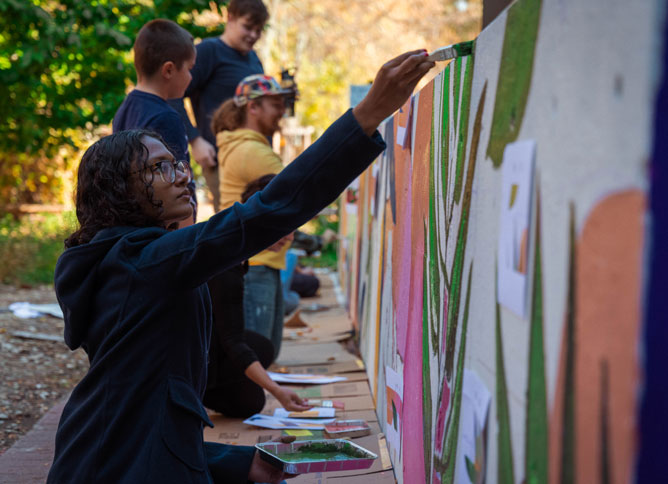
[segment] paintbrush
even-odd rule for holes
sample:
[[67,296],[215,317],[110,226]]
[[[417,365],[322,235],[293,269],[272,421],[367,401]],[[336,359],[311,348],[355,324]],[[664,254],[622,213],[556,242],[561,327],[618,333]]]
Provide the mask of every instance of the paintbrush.
[[432,61],[444,61],[459,57],[471,55],[474,49],[474,41],[466,41],[437,49],[428,56],[427,60]]

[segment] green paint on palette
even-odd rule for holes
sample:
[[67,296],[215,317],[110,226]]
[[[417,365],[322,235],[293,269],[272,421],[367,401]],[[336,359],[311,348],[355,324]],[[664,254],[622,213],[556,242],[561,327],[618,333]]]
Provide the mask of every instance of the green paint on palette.
[[455,344],[454,339],[457,329],[460,300],[461,284],[468,229],[468,224],[472,195],[472,189],[475,172],[475,166],[482,124],[482,115],[484,108],[487,84],[485,83],[478,106],[474,126],[467,170],[467,176],[460,222],[455,249],[455,253],[451,273],[451,278],[446,327],[446,362],[445,366],[446,378],[450,381],[454,359]]
[[533,278],[533,292],[530,325],[529,356],[529,365],[527,399],[525,448],[525,476],[526,484],[542,484],[548,482],[548,431],[544,351],[543,328],[542,256],[540,233],[541,226],[540,207],[540,196],[538,196],[535,237],[536,250]]
[[455,470],[458,445],[459,424],[463,389],[464,363],[466,346],[472,274],[473,260],[470,264],[462,326],[460,340],[453,398],[451,402],[452,409],[447,427],[442,460],[443,467],[441,481],[442,484],[453,484],[455,481]]
[[393,420],[392,424],[396,432],[397,430],[398,432],[398,417],[395,402],[393,401],[390,403],[392,404],[392,408]]
[[295,452],[279,453],[274,455],[286,462],[334,461],[369,458],[369,456],[360,450],[348,444],[341,446],[333,444],[321,443],[314,443],[300,446]]
[[454,193],[454,199],[457,204],[461,201],[462,187],[462,174],[466,149],[466,144],[468,136],[468,123],[470,107],[470,100],[472,85],[472,74],[473,58],[467,57],[464,78],[464,83],[462,89],[461,112],[459,119],[459,123],[457,143],[457,154]]
[[576,398],[575,375],[575,321],[576,299],[576,280],[575,271],[576,265],[575,242],[575,208],[571,202],[570,211],[569,246],[569,266],[568,279],[569,283],[566,313],[566,332],[565,343],[566,347],[565,366],[565,378],[563,400],[561,451],[561,471],[560,480],[561,484],[571,484],[575,482],[575,454],[576,448],[575,423],[575,404]]
[[486,155],[492,159],[494,167],[499,167],[502,161],[505,145],[516,140],[520,130],[531,84],[535,47],[539,26],[541,6],[541,0],[520,0],[511,6],[508,12],[501,58],[490,137]]
[[[431,376],[430,363],[429,339],[428,335],[429,329],[428,324],[427,293],[427,280],[428,274],[426,265],[427,261],[423,257],[423,307],[422,350],[423,406],[423,429],[424,451],[424,463],[425,479],[428,483],[431,478],[430,469],[431,471],[432,449],[431,445],[432,439],[432,402],[430,374]],[[424,240],[427,240],[427,228],[423,226],[424,236]]]
[[496,306],[496,393],[497,423],[498,427],[497,436],[498,460],[497,467],[497,484],[515,484],[513,457],[507,388],[505,376],[505,369],[501,325],[500,306],[497,301]]

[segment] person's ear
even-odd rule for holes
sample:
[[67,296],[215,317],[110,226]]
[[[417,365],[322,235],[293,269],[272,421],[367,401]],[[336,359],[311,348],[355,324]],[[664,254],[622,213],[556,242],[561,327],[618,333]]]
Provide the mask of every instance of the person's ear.
[[167,79],[171,79],[171,78],[175,73],[177,71],[176,66],[173,61],[168,61],[164,63],[163,63],[161,67],[160,72],[163,78]]
[[248,102],[247,109],[248,114],[257,115],[262,109],[261,100],[259,99],[255,99],[257,100],[251,100]]

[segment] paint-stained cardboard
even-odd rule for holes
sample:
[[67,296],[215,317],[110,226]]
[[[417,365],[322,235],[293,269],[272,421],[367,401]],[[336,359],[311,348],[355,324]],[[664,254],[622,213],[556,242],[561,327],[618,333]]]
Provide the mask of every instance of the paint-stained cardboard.
[[281,430],[265,429],[260,429],[243,423],[241,419],[235,419],[227,418],[218,414],[210,416],[214,425],[213,429],[207,426],[204,429],[204,440],[208,441],[234,445],[254,445],[257,443],[278,439],[281,435]]
[[342,345],[334,342],[324,343],[316,343],[306,345],[287,341],[282,344],[279,356],[275,363],[279,366],[314,365],[321,365],[331,363],[355,362],[356,357],[344,349]]
[[330,398],[335,399],[339,397],[357,396],[370,394],[370,390],[367,381],[346,381],[331,384],[321,385],[314,385],[304,386],[297,388],[292,387],[297,394],[304,398]]
[[345,409],[347,410],[338,413],[337,418],[341,420],[354,420],[359,419],[364,420],[368,422],[375,422],[379,420],[376,413],[374,409],[358,410],[353,410]]
[[[282,369],[288,372],[293,373],[325,374],[330,375],[340,373],[350,373],[363,371],[365,367],[361,360],[355,359],[354,361],[338,362],[330,362],[319,364],[310,364],[302,363],[286,366],[276,365],[272,367],[276,372]],[[345,375],[349,380],[356,378],[358,381],[362,379],[366,380],[367,378],[366,374],[356,376],[350,375]]]
[[365,410],[375,410],[375,405],[373,400],[369,394],[368,395],[345,397],[336,398],[345,404],[346,411]]

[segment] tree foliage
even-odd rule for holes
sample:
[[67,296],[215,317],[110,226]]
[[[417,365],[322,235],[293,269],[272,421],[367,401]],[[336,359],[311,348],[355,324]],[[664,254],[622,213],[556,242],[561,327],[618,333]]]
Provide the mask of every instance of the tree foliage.
[[[19,201],[35,201],[25,194],[38,192],[39,185],[59,184],[54,167],[49,173],[48,165],[54,162],[66,170],[69,161],[62,148],[65,144],[76,149],[85,133],[93,131],[99,126],[108,124],[124,98],[127,87],[135,79],[131,51],[136,34],[143,24],[155,18],[170,18],[198,37],[221,34],[223,24],[203,26],[193,21],[199,13],[226,2],[201,0],[0,0],[0,150],[0,202]],[[37,178],[29,181],[30,175]]]
[[[264,0],[271,13],[269,28],[258,44],[257,50],[266,70],[271,73],[280,72],[280,67],[296,67],[300,96],[297,106],[297,114],[302,124],[314,126],[318,135],[349,106],[349,84],[370,84],[382,63],[406,50],[424,48],[430,51],[442,46],[475,38],[481,30],[482,0],[299,0]],[[444,65],[439,63],[427,80],[443,69]]]

